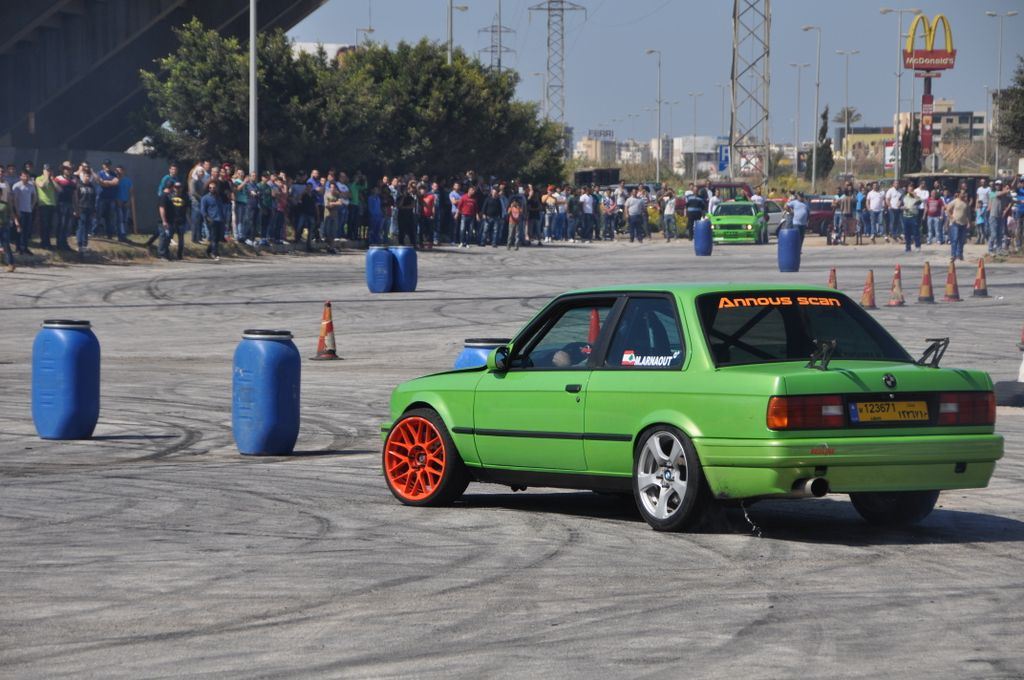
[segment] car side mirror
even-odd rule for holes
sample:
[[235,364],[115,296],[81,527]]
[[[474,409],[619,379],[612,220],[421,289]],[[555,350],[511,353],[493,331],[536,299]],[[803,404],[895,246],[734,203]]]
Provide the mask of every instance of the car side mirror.
[[487,367],[489,371],[500,373],[507,371],[509,363],[509,350],[508,346],[498,346],[489,353],[487,360]]

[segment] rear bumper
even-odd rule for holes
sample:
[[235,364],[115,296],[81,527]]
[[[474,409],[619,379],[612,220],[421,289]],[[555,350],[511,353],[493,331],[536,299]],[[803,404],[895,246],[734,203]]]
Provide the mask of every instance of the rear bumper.
[[790,494],[796,480],[812,477],[825,477],[833,492],[977,488],[987,486],[997,461],[1003,455],[1003,437],[997,434],[955,435],[850,438],[825,442],[820,439],[753,440],[700,439],[694,441],[712,492],[719,498],[744,498]]

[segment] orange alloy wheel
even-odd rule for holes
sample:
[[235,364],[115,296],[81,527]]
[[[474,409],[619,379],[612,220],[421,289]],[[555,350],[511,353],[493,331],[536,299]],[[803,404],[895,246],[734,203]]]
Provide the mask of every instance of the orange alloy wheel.
[[423,417],[413,416],[402,420],[393,428],[387,439],[385,447],[385,473],[391,487],[401,498],[411,501],[421,501],[434,494],[441,482],[446,466],[446,453],[442,436],[435,425]]

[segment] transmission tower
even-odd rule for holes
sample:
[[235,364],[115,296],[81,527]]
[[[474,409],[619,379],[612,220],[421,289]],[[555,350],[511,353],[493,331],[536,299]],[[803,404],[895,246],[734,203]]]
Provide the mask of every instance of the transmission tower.
[[547,14],[548,35],[547,40],[547,76],[545,94],[545,107],[548,119],[564,126],[565,97],[564,92],[564,16],[566,11],[586,11],[585,7],[569,0],[546,0],[529,8],[530,11],[541,11]]
[[734,0],[733,15],[733,39],[729,175],[734,178],[737,174],[760,175],[763,180],[767,180],[770,154],[769,113],[769,92],[770,74],[769,65],[771,13],[769,0]]
[[490,55],[490,65],[492,69],[496,69],[500,73],[502,69],[502,59],[504,54],[514,53],[514,50],[503,45],[503,35],[508,34],[512,34],[516,31],[508,27],[502,25],[502,5],[501,0],[498,0],[497,7],[497,12],[493,21],[490,26],[479,29],[478,33],[490,33],[490,46],[479,51]]

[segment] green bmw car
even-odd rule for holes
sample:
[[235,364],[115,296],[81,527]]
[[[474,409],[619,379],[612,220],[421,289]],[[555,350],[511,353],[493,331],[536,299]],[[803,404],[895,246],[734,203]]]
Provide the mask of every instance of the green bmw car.
[[713,239],[714,243],[746,243],[767,244],[769,236],[763,213],[759,211],[757,205],[750,201],[731,201],[720,203],[709,217],[711,224]]
[[941,490],[986,487],[1003,449],[1003,438],[994,432],[995,406],[992,383],[986,372],[938,367],[948,339],[932,340],[917,361],[852,299],[830,288],[783,285],[681,285],[614,287],[574,292],[556,297],[507,344],[492,351],[484,367],[446,372],[407,381],[392,392],[390,422],[383,426],[383,468],[388,487],[397,499],[412,506],[451,503],[473,482],[498,483],[518,489],[534,486],[631,493],[645,521],[659,531],[691,528],[712,503],[764,498],[819,497],[831,493],[848,494],[860,515],[872,524],[895,525],[916,522],[932,511]]

